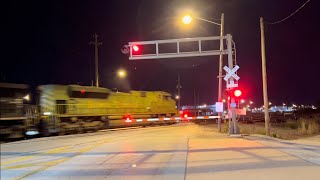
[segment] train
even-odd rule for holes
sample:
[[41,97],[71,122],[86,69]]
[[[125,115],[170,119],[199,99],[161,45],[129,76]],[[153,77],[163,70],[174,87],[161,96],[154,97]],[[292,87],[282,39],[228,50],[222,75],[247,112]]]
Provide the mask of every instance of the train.
[[[135,126],[142,126],[172,124],[176,123],[175,118],[165,121],[131,121],[131,119],[140,119],[174,117],[179,114],[177,109],[175,100],[173,100],[171,94],[163,91],[140,91],[120,92],[101,87],[73,85],[65,85],[51,84],[38,86],[35,93],[31,93],[28,85],[22,84],[18,84],[0,83],[1,102],[0,133],[2,139],[21,138],[21,137],[38,135],[42,136],[70,134],[97,131],[102,129]],[[35,99],[35,103],[30,103],[30,98]]]

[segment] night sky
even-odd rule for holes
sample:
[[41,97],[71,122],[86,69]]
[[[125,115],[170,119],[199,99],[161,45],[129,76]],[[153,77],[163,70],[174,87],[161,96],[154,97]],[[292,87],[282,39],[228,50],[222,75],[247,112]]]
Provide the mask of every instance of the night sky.
[[[218,21],[221,13],[225,13],[225,33],[231,33],[237,46],[237,59],[240,69],[238,74],[241,78],[239,83],[244,92],[244,98],[253,100],[257,106],[262,104],[262,83],[259,17],[263,16],[265,20],[271,22],[279,20],[290,14],[303,4],[305,0],[184,0],[118,0],[98,1],[94,0],[82,1],[34,1],[13,1],[2,3],[4,22],[1,29],[6,31],[2,33],[1,82],[24,83],[30,84],[34,87],[41,84],[71,84],[90,85],[94,77],[94,47],[88,43],[93,40],[95,31],[99,36],[103,44],[100,48],[99,58],[100,80],[101,86],[123,90],[129,88],[137,90],[162,90],[175,94],[178,72],[181,76],[182,90],[182,105],[193,104],[194,91],[199,93],[200,103],[212,104],[217,100],[218,70],[218,56],[212,56],[196,58],[128,61],[128,56],[121,53],[121,47],[131,41],[165,39],[219,35],[219,26],[195,20],[192,27],[183,27],[178,22],[184,9],[191,9],[196,12],[198,16],[208,19]],[[319,1],[313,0],[300,11],[292,17],[282,23],[275,25],[265,25],[269,99],[273,104],[292,103],[314,103],[320,99],[320,62],[319,55],[320,45],[319,11]],[[121,80],[116,78],[116,71],[120,68],[125,68],[128,72],[128,80]],[[225,55],[225,64],[227,59]]]

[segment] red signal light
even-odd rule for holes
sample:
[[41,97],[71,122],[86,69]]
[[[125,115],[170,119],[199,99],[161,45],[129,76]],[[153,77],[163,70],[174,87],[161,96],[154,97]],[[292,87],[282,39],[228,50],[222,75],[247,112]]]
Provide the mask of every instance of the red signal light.
[[242,94],[241,90],[238,89],[234,91],[234,96],[236,97],[240,97]]
[[85,93],[85,89],[81,89],[80,91],[82,95],[83,94]]
[[137,45],[133,45],[132,48],[135,52],[138,52],[139,51],[139,47]]
[[124,121],[127,123],[133,122],[132,121],[132,119],[130,115],[127,115],[123,117]]

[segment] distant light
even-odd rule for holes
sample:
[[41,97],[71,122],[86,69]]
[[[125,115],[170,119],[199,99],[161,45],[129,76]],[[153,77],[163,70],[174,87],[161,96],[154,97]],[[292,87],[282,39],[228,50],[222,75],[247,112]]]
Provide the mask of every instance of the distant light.
[[184,114],[184,118],[187,118],[189,116],[186,114]]
[[203,107],[206,107],[208,105],[204,104]]
[[190,15],[186,15],[182,18],[182,22],[185,24],[190,24],[192,20],[192,17]]
[[175,99],[179,100],[177,99],[180,99],[180,97],[181,96],[177,95],[176,94]]
[[269,106],[270,105],[273,103],[269,102]]
[[283,106],[286,106],[285,102],[284,104],[283,102]]
[[250,101],[250,104],[253,104],[253,101]]
[[241,103],[245,103],[245,100],[243,99],[242,98]]
[[83,94],[86,92],[85,89],[81,89],[80,91],[82,95]]
[[223,99],[222,102],[225,103],[226,101],[227,100]]

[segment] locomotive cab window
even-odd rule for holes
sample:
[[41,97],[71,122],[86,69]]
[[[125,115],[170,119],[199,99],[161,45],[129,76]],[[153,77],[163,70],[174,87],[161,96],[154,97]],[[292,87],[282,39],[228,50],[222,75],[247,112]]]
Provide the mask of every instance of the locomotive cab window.
[[170,99],[170,96],[165,96],[164,94],[163,99],[164,100],[166,101]]

